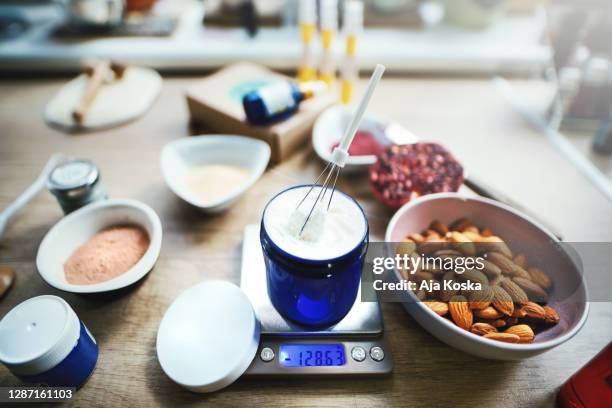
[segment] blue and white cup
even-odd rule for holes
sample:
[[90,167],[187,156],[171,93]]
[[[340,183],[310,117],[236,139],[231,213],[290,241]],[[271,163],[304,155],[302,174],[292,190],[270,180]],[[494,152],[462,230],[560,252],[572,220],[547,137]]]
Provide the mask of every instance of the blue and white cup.
[[0,361],[17,377],[26,383],[45,384],[50,386],[73,387],[78,388],[85,383],[95,368],[99,352],[97,344],[92,335],[67,302],[58,296],[44,295],[31,298],[17,305],[0,320]]

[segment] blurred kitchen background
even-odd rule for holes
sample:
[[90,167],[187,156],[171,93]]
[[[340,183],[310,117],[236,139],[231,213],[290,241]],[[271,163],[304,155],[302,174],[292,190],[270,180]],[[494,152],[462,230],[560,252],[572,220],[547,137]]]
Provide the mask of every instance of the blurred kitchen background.
[[[359,39],[358,67],[364,74],[377,63],[386,64],[390,75],[403,76],[428,75],[441,76],[541,78],[550,83],[553,90],[545,124],[554,130],[561,129],[569,135],[578,132],[583,136],[572,141],[604,174],[611,175],[609,156],[612,152],[612,130],[609,124],[612,105],[612,2],[607,0],[364,0],[364,30]],[[298,0],[0,0],[0,75],[11,77],[15,76],[77,73],[88,58],[106,58],[154,68],[163,74],[204,73],[231,63],[246,60],[294,74],[302,55],[298,17]],[[333,51],[341,58],[344,44],[336,40]],[[343,4],[340,0],[338,15],[341,19]]]

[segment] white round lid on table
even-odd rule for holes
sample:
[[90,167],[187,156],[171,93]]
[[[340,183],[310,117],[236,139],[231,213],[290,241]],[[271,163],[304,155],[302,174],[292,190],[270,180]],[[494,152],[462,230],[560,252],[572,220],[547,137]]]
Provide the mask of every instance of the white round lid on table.
[[230,385],[244,373],[251,363],[257,351],[260,337],[260,326],[250,301],[244,292],[234,284],[223,281],[208,281],[196,285],[182,293],[171,305],[166,312],[160,324],[157,337],[157,355],[163,370],[173,381],[190,390],[197,392],[212,392]]
[[80,321],[68,303],[56,296],[50,295],[44,295],[31,298],[21,303],[8,312],[0,322],[0,360],[14,372],[23,375],[32,375],[44,372],[56,366],[69,354],[78,341],[80,330]]

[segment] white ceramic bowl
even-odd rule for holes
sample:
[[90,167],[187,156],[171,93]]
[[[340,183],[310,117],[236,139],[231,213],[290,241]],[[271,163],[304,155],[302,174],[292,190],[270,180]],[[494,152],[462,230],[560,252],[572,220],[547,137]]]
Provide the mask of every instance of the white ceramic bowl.
[[[131,285],[146,275],[153,267],[159,255],[162,239],[162,226],[159,218],[153,209],[141,202],[135,200],[121,199],[110,199],[96,202],[81,208],[67,215],[52,227],[45,236],[38,249],[36,261],[37,268],[42,278],[50,285],[58,289],[75,293],[97,293],[115,290]],[[72,253],[96,233],[113,225],[130,224],[140,226],[148,233],[150,241],[149,247],[141,259],[128,271],[108,281],[89,285],[76,285],[68,283],[65,279],[64,264]]]
[[[327,162],[331,161],[332,156],[331,151],[331,147],[341,139],[352,118],[353,112],[348,108],[342,105],[337,105],[329,108],[322,113],[317,119],[313,127],[312,137],[312,141],[314,149],[319,158]],[[383,140],[388,139],[391,143],[398,144],[414,143],[417,139],[414,135],[397,123],[372,116],[365,116],[362,121],[359,129],[367,131]],[[366,169],[371,165],[375,163],[377,159],[375,155],[363,155],[361,156],[350,156],[344,169],[349,171]]]
[[[271,151],[267,143],[256,139],[241,136],[223,135],[207,135],[182,138],[165,145],[161,153],[161,167],[164,178],[169,187],[175,194],[188,203],[204,212],[215,213],[226,209],[242,195],[261,177],[269,162]],[[206,164],[221,164],[242,166],[250,170],[250,176],[244,183],[227,196],[213,203],[203,203],[189,191],[186,182],[186,172],[191,167]]]
[[[440,340],[451,346],[471,354],[485,358],[499,360],[519,360],[540,354],[570,339],[581,329],[587,318],[589,305],[586,289],[582,276],[571,254],[566,253],[567,257],[561,257],[550,251],[537,251],[547,243],[559,241],[534,220],[503,203],[480,197],[465,197],[458,193],[442,193],[424,196],[411,201],[400,208],[392,218],[386,229],[385,242],[399,242],[410,233],[419,232],[427,228],[430,222],[436,219],[446,224],[463,217],[467,217],[477,224],[491,228],[495,234],[512,241],[509,245],[514,252],[524,252],[530,260],[536,259],[544,267],[554,283],[552,290],[550,304],[560,314],[561,322],[538,334],[532,344],[510,344],[484,338],[463,330],[446,319],[439,317],[415,297],[412,292],[404,292],[405,300],[404,307],[420,325]],[[402,277],[395,271],[394,278],[399,281]],[[561,293],[571,293],[569,297],[558,295]]]

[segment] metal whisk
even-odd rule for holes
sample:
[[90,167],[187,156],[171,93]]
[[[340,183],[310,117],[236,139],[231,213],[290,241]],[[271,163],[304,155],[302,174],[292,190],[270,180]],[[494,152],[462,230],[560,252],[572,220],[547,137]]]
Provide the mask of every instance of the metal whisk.
[[[343,136],[339,145],[333,151],[331,160],[313,183],[306,194],[298,204],[296,210],[304,203],[315,187],[320,186],[319,191],[315,200],[300,230],[299,236],[301,236],[315,209],[319,203],[323,203],[329,190],[329,200],[325,209],[329,210],[335,190],[335,186],[340,173],[341,168],[345,166],[347,158],[349,157],[348,150],[353,140],[372,95],[385,70],[383,65],[377,64],[364,94],[352,119]],[[323,179],[323,184],[318,183]]]

